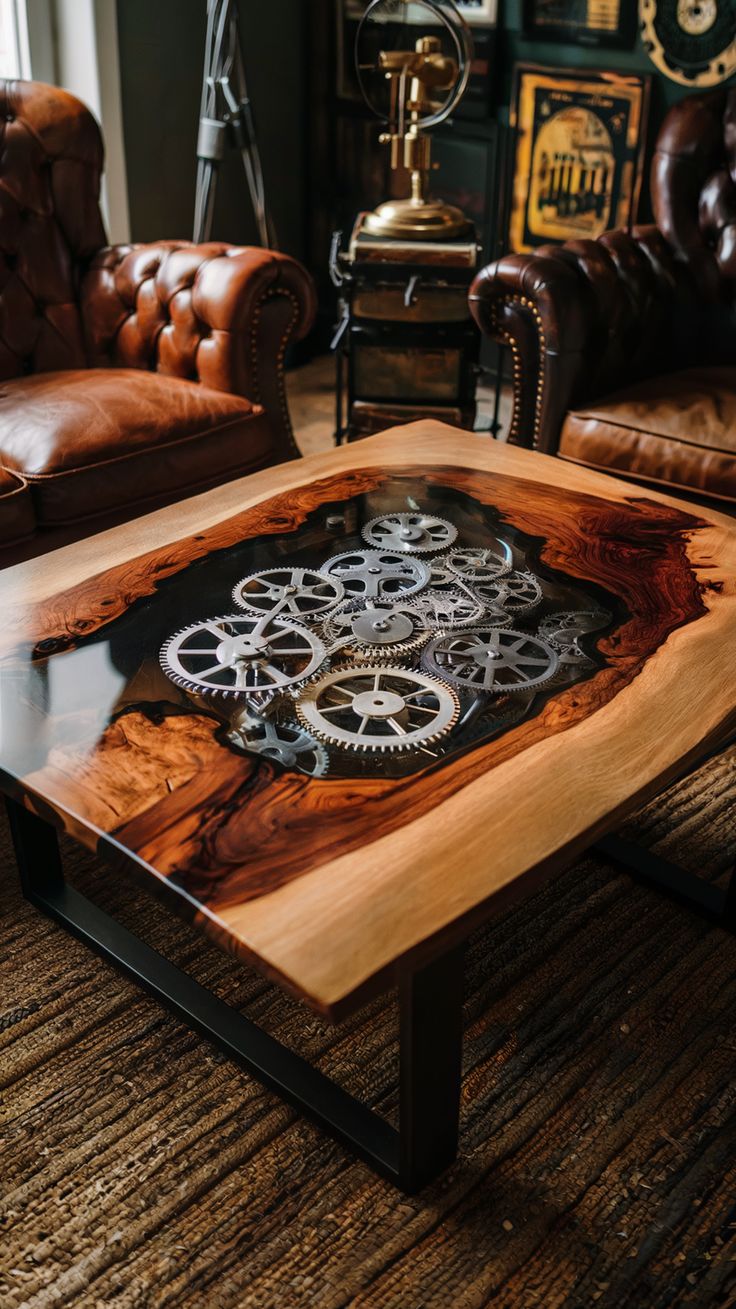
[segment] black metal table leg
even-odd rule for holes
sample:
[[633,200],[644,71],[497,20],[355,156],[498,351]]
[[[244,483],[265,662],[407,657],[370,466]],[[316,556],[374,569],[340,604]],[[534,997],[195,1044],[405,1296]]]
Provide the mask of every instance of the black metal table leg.
[[457,1143],[462,1027],[462,949],[456,949],[416,971],[406,973],[401,981],[400,1126],[398,1132],[386,1121],[232,1007],[223,1002],[64,881],[55,830],[24,807],[9,799],[7,805],[24,897],[142,987],[261,1082],[320,1125],[404,1191],[413,1192],[436,1177],[455,1158]]
[[405,1189],[416,1190],[445,1169],[457,1154],[462,1058],[462,1005],[465,948],[461,946],[402,978],[400,985],[400,1051],[401,1073],[400,1126],[400,1177]]
[[622,865],[636,878],[662,891],[677,902],[724,929],[736,932],[736,872],[732,872],[729,885],[725,891],[652,851],[614,833],[599,839],[592,848],[612,861]]

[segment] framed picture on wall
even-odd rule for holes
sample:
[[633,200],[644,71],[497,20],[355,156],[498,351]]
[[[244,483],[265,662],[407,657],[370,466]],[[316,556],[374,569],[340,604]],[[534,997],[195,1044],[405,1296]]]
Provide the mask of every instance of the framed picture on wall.
[[523,0],[523,31],[530,39],[577,43],[592,46],[631,48],[635,39],[637,24],[637,0]]
[[513,142],[508,231],[509,246],[516,252],[530,252],[543,243],[595,237],[612,228],[628,226],[635,220],[640,196],[650,85],[649,77],[601,71],[550,68],[521,63],[515,67],[510,118]]

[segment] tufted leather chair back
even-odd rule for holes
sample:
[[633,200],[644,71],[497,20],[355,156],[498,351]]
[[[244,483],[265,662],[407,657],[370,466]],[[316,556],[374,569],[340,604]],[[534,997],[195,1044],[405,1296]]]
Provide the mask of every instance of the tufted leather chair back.
[[38,83],[0,80],[0,382],[27,373],[87,366],[78,300],[81,280],[87,260],[107,241],[98,204],[104,150],[98,126],[87,108],[65,91]]
[[736,87],[688,96],[670,110],[658,135],[651,171],[652,202],[657,226],[675,251],[687,257],[708,292],[726,291],[732,301],[736,292]]

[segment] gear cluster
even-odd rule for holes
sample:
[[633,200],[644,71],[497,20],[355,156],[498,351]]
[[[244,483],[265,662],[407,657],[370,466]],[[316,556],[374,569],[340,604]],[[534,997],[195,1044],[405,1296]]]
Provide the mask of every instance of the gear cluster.
[[320,567],[288,566],[266,568],[238,581],[231,592],[237,612],[196,622],[174,634],[160,651],[163,670],[178,686],[219,706],[228,719],[227,740],[232,746],[315,776],[324,776],[335,765],[342,774],[363,771],[371,758],[385,766],[388,755],[417,767],[453,748],[503,729],[529,711],[538,690],[573,680],[595,666],[585,639],[608,624],[611,616],[600,608],[554,610],[554,590],[516,558],[511,543],[489,534],[483,546],[459,542],[457,526],[442,518],[417,510],[384,514],[364,524],[361,545],[329,557]]

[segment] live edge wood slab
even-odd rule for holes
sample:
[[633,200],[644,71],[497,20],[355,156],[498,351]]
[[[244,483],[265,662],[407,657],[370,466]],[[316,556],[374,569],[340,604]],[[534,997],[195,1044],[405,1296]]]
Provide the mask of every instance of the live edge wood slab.
[[[735,717],[736,524],[729,518],[536,453],[501,445],[433,422],[418,422],[351,446],[261,472],[0,574],[4,621],[0,641],[3,699],[0,781],[10,795],[104,856],[109,875],[131,873],[221,943],[334,1020],[353,1010],[373,991],[393,983],[402,964],[416,965],[450,946],[495,909],[552,873],[729,732]],[[112,704],[82,659],[72,676],[61,668],[62,657],[106,632],[137,605],[155,603],[165,580],[245,539],[294,532],[318,506],[352,499],[376,489],[388,474],[452,488],[496,509],[505,523],[539,539],[542,564],[618,598],[622,619],[597,646],[605,662],[592,678],[549,697],[539,713],[496,739],[405,778],[314,779],[226,748],[214,715],[158,678],[131,678]],[[46,692],[22,711],[30,678],[42,681]]]

